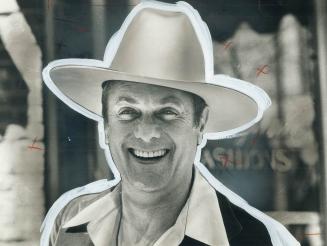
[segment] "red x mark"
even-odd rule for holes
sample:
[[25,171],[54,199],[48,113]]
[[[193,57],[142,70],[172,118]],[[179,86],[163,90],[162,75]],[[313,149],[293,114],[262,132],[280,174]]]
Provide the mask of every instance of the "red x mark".
[[44,149],[34,146],[37,140],[37,139],[36,137],[33,141],[33,144],[28,146],[28,148],[33,149],[42,150]]
[[225,42],[224,44],[224,48],[225,50],[229,48],[231,46],[232,42],[233,41],[228,41],[230,42]]
[[[257,67],[256,77],[258,77],[261,73],[266,74],[268,74],[268,70],[267,72],[268,69],[268,65],[264,65],[262,66],[258,68]],[[266,68],[267,68],[267,70],[265,70]]]
[[226,154],[222,154],[218,155],[220,156],[220,161],[222,161],[223,167],[226,167],[228,163],[232,163],[232,161],[230,160],[228,155]]

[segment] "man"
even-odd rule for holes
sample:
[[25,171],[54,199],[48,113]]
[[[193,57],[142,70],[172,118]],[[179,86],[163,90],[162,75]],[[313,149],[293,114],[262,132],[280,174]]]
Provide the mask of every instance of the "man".
[[[71,59],[55,61],[45,68],[43,74],[45,82],[57,96],[75,110],[99,122],[100,145],[105,149],[109,163],[116,177],[115,182],[101,181],[64,194],[53,206],[44,222],[41,245],[128,245],[261,245],[298,245],[297,241],[281,225],[250,206],[213,178],[199,161],[201,148],[205,145],[205,140],[231,137],[256,123],[270,103],[269,97],[260,89],[248,83],[222,75],[213,75],[213,66],[211,40],[207,28],[196,11],[186,3],[166,4],[155,2],[143,2],[133,9],[118,32],[110,41],[105,53],[104,61]],[[114,161],[119,172],[113,166]]]

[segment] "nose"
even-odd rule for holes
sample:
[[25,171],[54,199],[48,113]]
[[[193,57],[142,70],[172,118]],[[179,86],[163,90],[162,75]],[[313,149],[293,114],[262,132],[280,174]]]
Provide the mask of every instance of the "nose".
[[134,132],[135,137],[141,139],[145,142],[150,142],[152,138],[160,138],[160,131],[158,125],[154,123],[152,119],[149,117],[145,117],[145,118],[141,120],[137,126],[135,127]]

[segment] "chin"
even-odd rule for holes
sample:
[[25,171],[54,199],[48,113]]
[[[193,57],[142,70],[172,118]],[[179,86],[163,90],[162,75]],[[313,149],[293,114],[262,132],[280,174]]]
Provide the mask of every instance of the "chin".
[[157,188],[159,187],[155,187],[144,184],[140,182],[134,182],[133,184],[135,188],[141,191],[148,192],[148,193],[155,192],[161,189]]
[[134,175],[132,178],[128,179],[128,181],[135,189],[146,192],[157,192],[163,190],[167,188],[171,182],[168,182],[171,180],[166,178],[159,174],[155,175],[152,174],[148,176],[144,173],[143,173],[141,178],[136,180]]

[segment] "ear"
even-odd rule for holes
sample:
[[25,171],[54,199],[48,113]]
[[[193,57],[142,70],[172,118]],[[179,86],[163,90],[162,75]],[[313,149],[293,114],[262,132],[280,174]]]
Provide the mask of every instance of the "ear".
[[198,145],[202,142],[203,134],[203,132],[207,123],[209,114],[209,109],[207,105],[203,110],[201,116],[199,120],[198,126],[199,130],[198,141],[197,140],[198,144]]

